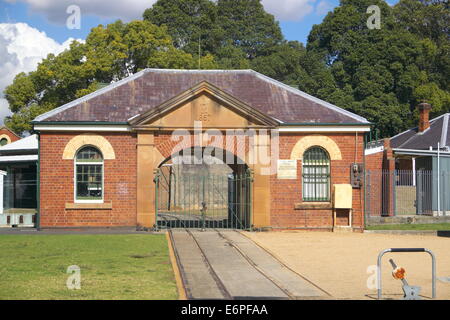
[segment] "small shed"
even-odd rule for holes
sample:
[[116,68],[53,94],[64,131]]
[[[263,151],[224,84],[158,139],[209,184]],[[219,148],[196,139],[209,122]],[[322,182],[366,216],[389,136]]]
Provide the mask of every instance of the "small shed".
[[36,218],[37,208],[37,189],[38,183],[37,179],[38,145],[37,135],[32,135],[0,147],[0,187],[2,191],[0,198],[0,227],[34,227]]
[[431,212],[435,215],[445,214],[450,216],[450,196],[448,196],[450,189],[450,132],[449,128],[450,120],[450,113],[444,114],[429,121],[429,113],[431,106],[426,103],[419,105],[420,119],[419,126],[408,130],[397,135],[390,139],[390,143],[396,162],[396,168],[400,175],[409,175],[410,171],[413,179],[401,179],[403,182],[410,183],[417,187],[417,204],[417,209],[421,212]]

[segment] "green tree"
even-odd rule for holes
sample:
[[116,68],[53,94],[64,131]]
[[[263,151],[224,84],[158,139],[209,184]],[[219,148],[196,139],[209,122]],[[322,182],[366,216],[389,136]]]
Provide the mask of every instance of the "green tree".
[[[126,24],[120,21],[105,26],[100,25],[92,29],[84,44],[76,42],[72,43],[69,49],[56,56],[51,54],[39,64],[36,70],[26,74],[22,73],[16,76],[12,84],[6,88],[5,95],[13,115],[5,119],[5,123],[13,130],[17,132],[23,132],[31,129],[31,120],[40,114],[97,90],[101,84],[119,80],[147,67],[170,68],[197,68],[199,59],[173,46],[173,42],[165,26],[159,27],[147,21],[133,21]],[[206,55],[199,58],[203,68],[217,68],[214,56]]]
[[[448,11],[443,3],[430,1],[402,0],[396,5],[391,7],[381,0],[342,0],[339,6],[327,15],[321,24],[314,26],[309,35],[307,47],[308,55],[313,54],[317,55],[331,72],[332,77],[319,69],[309,71],[310,79],[317,79],[318,75],[322,74],[318,81],[306,82],[305,90],[337,105],[367,117],[381,132],[383,136],[391,136],[413,125],[416,121],[415,107],[419,102],[426,101],[433,104],[432,116],[447,112],[450,108],[448,99],[449,89],[449,64]],[[381,12],[381,29],[368,29],[366,23],[369,16],[366,12],[368,5],[379,5]]]
[[187,52],[193,55],[198,55],[199,49],[199,40],[201,45],[201,50],[207,53],[214,53],[216,48],[220,45],[220,40],[222,37],[222,30],[217,24],[217,7],[214,2],[207,0],[159,0],[150,8],[146,10],[143,15],[143,19],[159,26],[166,25],[174,43],[174,46]]
[[[230,66],[240,68],[246,66],[244,59],[253,59],[257,57],[269,55],[274,51],[276,46],[283,42],[283,36],[278,23],[273,16],[266,12],[260,0],[219,0],[215,3],[209,0],[158,0],[153,6],[144,12],[143,19],[160,26],[166,25],[174,41],[174,46],[194,55],[198,55],[200,44],[200,50],[218,57],[224,67]],[[230,60],[238,56],[238,62],[234,63]]]
[[231,44],[243,50],[249,59],[253,59],[259,56],[270,55],[273,51],[275,46],[279,45],[284,40],[279,24],[272,15],[266,12],[260,0],[218,0],[217,4],[219,21],[216,21],[223,31],[223,38],[226,42],[231,41]]

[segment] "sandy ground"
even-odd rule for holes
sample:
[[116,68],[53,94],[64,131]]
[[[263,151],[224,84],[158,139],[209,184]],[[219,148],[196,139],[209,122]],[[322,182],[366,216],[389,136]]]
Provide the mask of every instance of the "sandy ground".
[[[450,300],[450,238],[431,236],[366,234],[352,233],[296,232],[268,232],[266,233],[243,233],[278,258],[288,266],[327,292],[335,299],[375,299],[377,294],[375,283],[376,268],[371,266],[376,266],[378,253],[382,250],[388,248],[408,248],[417,247],[430,249],[435,253],[437,260],[437,278],[448,278],[448,281],[437,280],[437,299]],[[386,253],[383,259],[383,283],[382,287],[384,298],[389,299],[399,299],[403,297],[403,293],[400,280],[394,280],[391,273],[392,268],[388,261],[391,257],[398,266],[405,267],[408,284],[422,287],[421,295],[426,299],[431,298],[431,257],[426,253]]]

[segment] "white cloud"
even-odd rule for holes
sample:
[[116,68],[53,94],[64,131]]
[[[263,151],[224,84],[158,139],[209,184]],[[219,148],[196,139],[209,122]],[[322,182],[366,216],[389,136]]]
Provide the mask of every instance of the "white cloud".
[[278,19],[282,21],[301,21],[304,17],[313,12],[314,8],[314,4],[317,0],[261,0],[267,12],[271,13]]
[[77,5],[80,9],[82,20],[83,14],[90,15],[94,15],[103,18],[119,18],[125,21],[142,18],[142,15],[146,8],[150,8],[157,0],[5,0],[11,3],[18,2],[28,3],[30,12],[44,14],[49,21],[61,24],[65,24],[70,14],[66,13],[67,8],[72,5]]
[[67,48],[74,39],[70,38],[61,44],[50,38],[43,32],[31,27],[25,23],[0,23],[0,118],[0,123],[2,123],[5,116],[10,114],[7,102],[3,97],[3,91],[13,80],[16,75],[21,72],[29,72],[35,70],[38,63],[50,53],[58,54]]
[[333,9],[333,5],[326,1],[322,1],[317,5],[316,10],[316,14],[320,15],[324,15],[326,14]]

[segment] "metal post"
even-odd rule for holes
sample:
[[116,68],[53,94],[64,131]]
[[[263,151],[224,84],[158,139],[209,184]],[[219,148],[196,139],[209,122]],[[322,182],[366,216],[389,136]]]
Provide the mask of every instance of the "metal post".
[[157,232],[158,229],[158,206],[159,198],[158,200],[159,186],[159,171],[157,168],[154,172],[155,178],[154,176],[155,190],[155,225],[154,227]]
[[438,216],[440,216],[441,207],[440,204],[440,142],[438,142],[437,155],[437,193],[438,211]]
[[396,189],[397,181],[396,183],[397,178],[397,174],[398,174],[397,170],[394,170],[393,173],[393,184],[392,188],[393,192],[393,215],[394,217],[397,216],[397,206],[396,201],[397,203]]
[[249,223],[250,231],[252,231],[254,226],[253,221],[253,182],[254,180],[253,175],[253,171],[252,169],[248,169],[249,183]]
[[205,190],[205,176],[202,176],[202,210],[201,208],[202,216],[202,231],[206,230],[205,229],[206,211],[207,210],[206,207]]
[[367,209],[366,216],[369,218],[371,214],[371,206],[370,208],[371,202],[370,200],[371,198],[370,194],[371,195],[370,191],[371,187],[371,171],[368,171],[367,174],[367,193],[366,197],[367,197],[366,211]]

